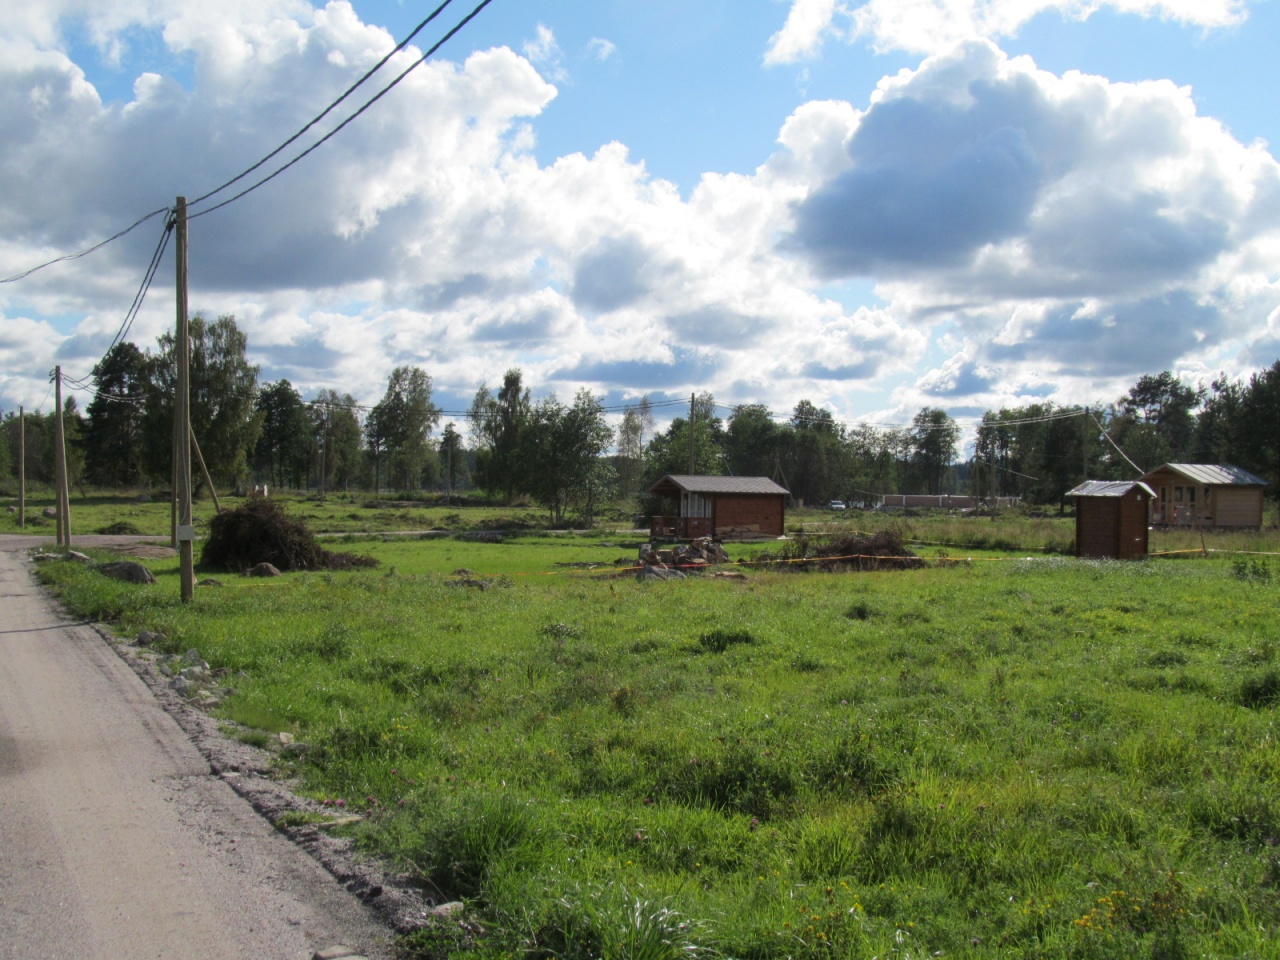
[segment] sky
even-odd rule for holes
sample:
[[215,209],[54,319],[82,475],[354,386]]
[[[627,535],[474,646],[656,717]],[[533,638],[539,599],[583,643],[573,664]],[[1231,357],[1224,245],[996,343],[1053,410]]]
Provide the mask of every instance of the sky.
[[[327,387],[374,404],[396,365],[423,367],[445,411],[464,411],[477,390],[519,366],[535,396],[589,389],[611,405],[712,392],[720,404],[764,403],[783,418],[804,398],[850,424],[904,425],[924,406],[942,407],[967,426],[985,410],[1045,401],[1063,404],[1113,402],[1142,375],[1170,369],[1190,385],[1244,376],[1280,360],[1280,58],[1280,0],[496,0],[348,126],[266,185],[216,210],[251,179],[190,208],[190,307],[208,317],[235,315],[264,382],[288,378],[306,399]],[[247,169],[303,127],[426,18],[435,4],[406,0],[0,0],[0,279],[89,247],[183,196],[195,200]],[[0,285],[0,411],[51,408],[49,371],[84,379],[121,331],[164,227],[160,216],[96,251]],[[355,95],[258,174],[312,145],[471,12],[478,0],[457,0]],[[126,338],[148,350],[174,322],[172,246]]]

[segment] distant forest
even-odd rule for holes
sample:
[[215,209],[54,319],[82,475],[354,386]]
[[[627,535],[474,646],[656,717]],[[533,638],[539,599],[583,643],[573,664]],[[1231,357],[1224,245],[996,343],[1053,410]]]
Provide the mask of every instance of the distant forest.
[[[1245,381],[1223,377],[1191,387],[1167,371],[1143,376],[1122,396],[1084,407],[1037,403],[985,412],[970,459],[959,460],[961,428],[946,410],[926,406],[904,428],[845,424],[804,398],[786,416],[756,403],[727,408],[702,392],[660,431],[648,397],[617,410],[583,389],[567,402],[552,396],[534,401],[519,369],[508,370],[500,387],[480,386],[459,431],[451,422],[442,429],[429,374],[416,366],[397,367],[380,401],[365,409],[350,395],[326,389],[306,401],[286,379],[260,384],[257,369],[246,358],[246,339],[231,315],[208,321],[198,315],[191,319],[191,398],[193,430],[215,485],[238,489],[257,483],[301,490],[414,492],[428,490],[475,491],[508,503],[525,497],[544,506],[554,520],[591,516],[601,504],[637,500],[663,475],[689,473],[770,476],[808,505],[841,499],[858,505],[885,493],[967,493],[983,497],[1017,496],[1032,504],[1061,505],[1065,493],[1083,479],[1130,479],[1165,462],[1235,464],[1266,478],[1271,496],[1280,496],[1280,361]],[[93,397],[82,411],[73,395],[63,402],[70,480],[75,488],[134,489],[169,485],[175,369],[173,336],[165,334],[150,351],[126,342],[115,345],[93,369]],[[54,413],[26,415],[26,473],[32,483],[52,483]],[[0,425],[0,482],[17,476],[18,411],[7,411]]]

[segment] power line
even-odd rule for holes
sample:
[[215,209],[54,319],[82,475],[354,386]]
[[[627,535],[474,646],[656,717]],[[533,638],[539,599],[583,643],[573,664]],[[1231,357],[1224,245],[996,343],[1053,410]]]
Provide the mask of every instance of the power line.
[[82,258],[123,237],[147,221],[161,214],[168,213],[170,208],[163,207],[145,215],[123,230],[76,253],[60,256],[33,267],[19,274],[6,278],[0,279],[0,283],[11,283],[21,280],[46,267],[62,262]]
[[189,215],[188,220],[204,216],[231,204],[251,193],[283,173],[324,144],[370,108],[438,50],[485,8],[493,0],[482,0],[476,7],[418,59],[331,131],[305,150],[270,174],[229,198],[208,208]]
[[335,109],[388,62],[395,54],[400,52],[453,1],[444,0],[429,16],[417,25],[411,33],[402,40],[388,53],[320,113],[294,134],[276,148],[254,164],[234,177],[208,192],[192,200],[189,205],[199,204],[228,188],[261,167],[295,142]]

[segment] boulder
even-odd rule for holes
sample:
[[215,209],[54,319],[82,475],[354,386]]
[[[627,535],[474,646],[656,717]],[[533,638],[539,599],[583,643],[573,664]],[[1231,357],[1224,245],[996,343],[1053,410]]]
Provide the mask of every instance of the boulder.
[[163,642],[166,638],[163,633],[153,632],[144,630],[139,632],[136,641],[139,646],[151,646],[155,644]]
[[137,584],[152,584],[156,582],[154,575],[143,565],[135,561],[125,560],[99,564],[95,569],[101,574],[107,577],[125,582]]
[[55,509],[51,507],[43,509],[42,514],[45,518],[52,519],[57,519],[57,513]]
[[275,577],[281,575],[281,571],[270,563],[264,562],[256,565],[245,571],[245,576],[256,577]]

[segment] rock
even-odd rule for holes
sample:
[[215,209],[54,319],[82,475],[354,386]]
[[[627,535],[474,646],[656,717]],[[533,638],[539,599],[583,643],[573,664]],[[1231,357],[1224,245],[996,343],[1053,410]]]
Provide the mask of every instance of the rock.
[[197,665],[185,668],[178,675],[190,681],[194,684],[199,684],[211,682],[212,677],[210,672],[206,667]]
[[452,901],[432,907],[425,912],[425,917],[436,919],[446,919],[459,914],[465,911],[465,903],[458,901]]
[[15,506],[9,504],[6,509],[8,513],[17,513],[19,509]]
[[189,698],[193,693],[195,689],[195,685],[188,679],[182,676],[176,676],[169,684],[171,688],[180,696],[184,698]]
[[686,579],[685,574],[678,570],[671,569],[663,566],[657,566],[646,564],[643,568],[637,575],[637,579],[642,581],[649,580],[661,580]]
[[57,513],[55,509],[49,506],[42,511],[42,516],[48,519],[57,519]]
[[292,733],[282,731],[278,735],[278,740],[282,746],[288,746],[295,743],[295,738]]
[[312,960],[353,960],[357,955],[355,951],[348,947],[341,945],[333,945],[316,951],[312,956]]
[[44,552],[43,552],[32,555],[31,560],[36,563],[43,563],[61,559],[60,555]]
[[97,565],[95,569],[101,574],[107,577],[125,582],[137,584],[154,584],[157,580],[146,567],[135,561],[116,561]]
[[197,648],[191,648],[180,658],[183,665],[188,667],[193,666],[208,668],[207,662],[203,661]]
[[269,563],[264,562],[256,565],[245,572],[245,576],[256,577],[275,577],[281,575],[281,571],[273,565]]
[[68,550],[65,555],[65,559],[68,560],[83,563],[91,563],[93,562],[90,557],[80,552],[73,550]]
[[204,578],[197,582],[196,586],[207,587],[220,587],[224,586],[220,581],[214,578]]
[[147,631],[140,631],[136,641],[138,645],[145,646],[151,646],[164,641],[167,637],[162,633]]

